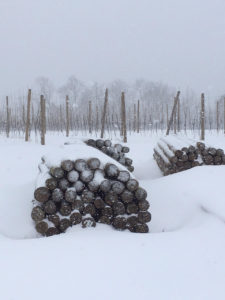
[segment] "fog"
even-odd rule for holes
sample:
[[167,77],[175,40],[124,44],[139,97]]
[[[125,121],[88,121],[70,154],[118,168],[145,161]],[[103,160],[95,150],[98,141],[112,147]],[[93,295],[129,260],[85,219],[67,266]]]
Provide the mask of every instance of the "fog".
[[59,1],[55,0],[0,0],[0,94],[5,95],[11,92],[30,87],[38,76],[47,76],[58,86],[64,83],[71,74],[82,80],[88,82],[106,82],[117,79],[132,81],[138,78],[144,78],[151,81],[161,81],[178,89],[192,88],[198,93],[203,91],[210,97],[216,97],[225,92],[225,1],[189,0],[154,0],[63,0]]

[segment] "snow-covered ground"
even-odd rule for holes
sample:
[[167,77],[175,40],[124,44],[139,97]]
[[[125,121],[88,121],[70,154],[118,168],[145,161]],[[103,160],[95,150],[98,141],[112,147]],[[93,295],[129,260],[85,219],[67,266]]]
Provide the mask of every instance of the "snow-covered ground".
[[[0,137],[1,160],[0,175],[0,299],[5,300],[75,299],[122,300],[150,300],[190,300],[225,299],[225,194],[224,190],[225,166],[210,166],[198,167],[181,173],[163,177],[153,159],[153,148],[160,135],[138,135],[128,136],[128,144],[131,150],[129,155],[134,161],[135,170],[134,174],[142,186],[147,189],[152,217],[149,234],[136,234],[128,232],[118,232],[106,225],[98,224],[96,228],[83,229],[77,226],[58,236],[46,238],[37,238],[30,215],[34,188],[41,156],[48,153],[54,153],[66,146],[62,145],[68,140],[61,135],[51,134],[46,137],[47,146],[42,146],[34,140],[26,144],[23,139]],[[207,143],[225,148],[225,137],[221,135],[214,135],[207,133]]]

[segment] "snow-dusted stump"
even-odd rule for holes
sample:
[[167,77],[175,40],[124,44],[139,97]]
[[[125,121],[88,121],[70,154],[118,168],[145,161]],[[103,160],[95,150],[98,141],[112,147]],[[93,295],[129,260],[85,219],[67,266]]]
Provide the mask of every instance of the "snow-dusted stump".
[[31,214],[32,219],[34,220],[37,232],[45,236],[50,236],[64,232],[71,226],[80,224],[83,228],[92,226],[95,227],[97,222],[110,225],[119,230],[129,229],[131,232],[146,233],[149,231],[147,223],[151,220],[151,214],[148,212],[149,204],[147,200],[147,193],[131,175],[127,170],[121,169],[115,164],[102,162],[97,158],[71,160],[71,159],[61,161],[60,165],[52,167],[51,168],[43,157],[43,163],[39,166],[42,185],[37,188],[34,193],[34,207]]
[[216,149],[211,147],[207,147],[204,143],[191,140],[187,139],[182,139],[179,137],[170,136],[172,137],[167,137],[161,138],[154,149],[154,153],[153,155],[160,169],[164,175],[168,175],[189,169],[197,166],[206,165],[220,165],[225,164],[225,157],[223,149]]
[[130,151],[129,147],[123,146],[120,144],[114,144],[114,146],[110,140],[106,140],[98,139],[96,140],[90,139],[86,141],[86,144],[93,147],[98,149],[107,155],[111,157],[117,161],[121,164],[125,166],[131,172],[135,171],[134,170],[134,168],[132,165],[133,160],[125,156]]

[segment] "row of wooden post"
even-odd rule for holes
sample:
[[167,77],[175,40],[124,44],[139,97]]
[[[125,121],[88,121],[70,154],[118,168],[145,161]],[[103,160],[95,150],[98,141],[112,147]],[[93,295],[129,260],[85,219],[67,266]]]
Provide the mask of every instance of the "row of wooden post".
[[[41,145],[45,145],[46,123],[46,100],[42,94],[40,97],[40,125]],[[125,94],[126,93],[122,92],[121,97],[121,134],[123,137],[124,144],[127,142],[127,136],[126,115]],[[26,127],[25,130],[25,141],[29,141],[30,129],[31,96],[31,89],[28,90],[27,105]],[[101,138],[105,137],[104,136],[106,120],[106,116],[108,107],[108,89],[106,89],[105,94],[104,104],[102,117],[101,132]],[[69,136],[70,121],[69,106],[69,98],[70,97],[66,96],[66,136]],[[7,95],[6,100],[7,119],[6,128],[6,134],[9,138],[10,126],[10,113],[8,97]],[[92,131],[92,103],[93,102],[89,101],[89,110],[88,114],[89,132],[91,135]],[[137,131],[139,134],[140,103],[138,99],[137,123]]]
[[[174,102],[171,114],[169,119],[168,122],[167,128],[166,135],[170,135],[169,134],[172,124],[174,124],[174,133],[176,134],[178,129],[178,133],[180,130],[180,100],[179,95],[180,97],[180,91],[178,91],[175,98],[174,97]],[[205,97],[203,92],[201,95],[201,109],[200,113],[201,131],[200,138],[201,140],[205,140]],[[217,100],[217,131],[219,131],[219,107],[219,103]],[[224,100],[224,134],[225,132],[225,98]],[[168,117],[168,109],[167,111],[167,119]]]
[[[167,117],[167,128],[166,135],[169,135],[170,130],[173,124],[174,133],[180,132],[180,91],[178,91],[175,98],[170,118],[168,116],[168,104],[166,113]],[[40,110],[41,144],[43,145],[45,144],[46,124],[46,102],[42,94],[40,97]],[[127,143],[127,134],[126,113],[125,94],[126,93],[122,92],[121,97],[121,121],[120,132],[124,142]],[[25,141],[29,141],[30,129],[31,97],[31,89],[28,90],[27,105],[26,125],[25,132]],[[203,92],[201,95],[201,101],[200,120],[201,128],[200,139],[203,140],[205,139],[205,97]],[[106,89],[101,124],[101,138],[103,138],[105,130],[106,119],[108,107],[108,89]],[[136,112],[136,104],[134,104],[134,130],[139,134],[140,126],[140,102],[138,99],[137,108]],[[11,112],[9,106],[8,95],[6,98],[6,136],[9,137],[10,129],[10,116]],[[66,136],[69,136],[70,121],[69,104],[69,98],[70,97],[66,96]],[[89,101],[88,109],[89,109],[88,115],[89,133],[92,134],[92,103],[93,102]],[[216,115],[217,131],[219,131],[219,103],[217,100],[216,107]],[[225,97],[224,99],[224,134],[225,132]],[[25,117],[25,111],[24,113],[24,119]],[[98,109],[97,112],[98,115]]]

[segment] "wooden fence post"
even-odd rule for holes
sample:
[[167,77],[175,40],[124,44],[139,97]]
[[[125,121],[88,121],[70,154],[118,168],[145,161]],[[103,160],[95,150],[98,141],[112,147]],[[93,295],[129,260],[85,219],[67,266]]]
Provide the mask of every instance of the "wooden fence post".
[[[174,124],[174,134],[178,133],[177,132],[177,109],[175,109],[174,112],[173,122]],[[177,103],[178,105],[178,100]]]
[[92,103],[90,100],[89,102],[88,117],[88,122],[89,132],[91,135],[92,131]]
[[136,104],[134,104],[134,120],[133,127],[133,131],[136,132],[137,126],[137,117]]
[[174,103],[171,115],[169,121],[167,128],[166,136],[167,135],[169,135],[169,132],[173,121],[174,115],[177,105],[178,99],[179,99],[180,91],[178,91],[176,97],[174,99]]
[[139,133],[140,129],[140,101],[138,100],[137,116],[137,133]]
[[216,115],[217,129],[217,134],[219,131],[219,101],[217,101],[216,104]]
[[41,145],[45,145],[45,100],[43,95],[40,96],[40,100],[41,116]]
[[201,111],[200,115],[201,125],[201,140],[204,140],[205,138],[205,100],[204,93],[202,93],[201,96]]
[[66,96],[66,137],[69,137],[69,127],[70,123],[69,116],[69,98],[67,94]]
[[125,100],[125,96],[124,92],[122,92],[121,97],[121,102],[122,112],[122,116],[123,132],[123,142],[126,143],[127,143],[127,133],[126,118],[126,111]]
[[31,89],[28,90],[27,106],[27,112],[26,127],[25,137],[25,141],[28,141],[29,140],[30,124],[30,116],[31,100]]
[[9,138],[10,126],[10,116],[9,105],[8,96],[6,96],[6,118],[7,116],[6,125],[6,134],[7,138]]
[[179,133],[180,131],[180,99],[178,98],[177,113],[177,129]]
[[101,138],[103,138],[105,129],[106,115],[107,108],[108,104],[108,90],[106,87],[105,94],[104,106],[103,111],[101,129]]
[[168,128],[169,121],[169,117],[168,114],[169,116],[168,108],[168,104],[166,104],[166,125]]

